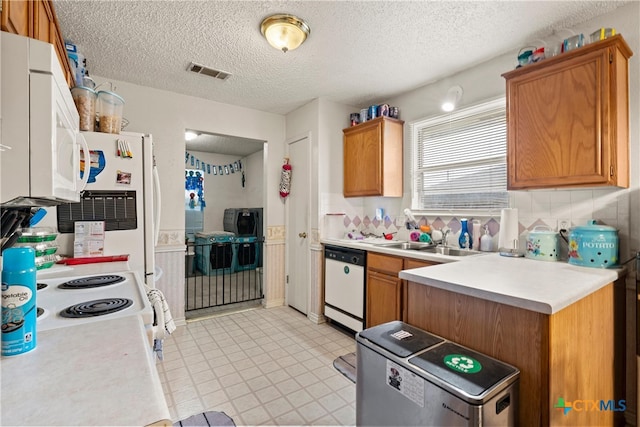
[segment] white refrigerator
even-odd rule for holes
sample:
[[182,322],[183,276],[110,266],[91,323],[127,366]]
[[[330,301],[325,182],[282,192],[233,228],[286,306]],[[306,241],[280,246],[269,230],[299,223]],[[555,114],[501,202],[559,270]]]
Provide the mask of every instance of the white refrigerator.
[[106,257],[122,255],[129,255],[129,269],[137,271],[143,276],[147,285],[154,288],[154,249],[157,242],[160,209],[160,195],[157,170],[154,163],[151,135],[139,133],[124,132],[117,134],[90,132],[82,132],[91,152],[91,165],[89,182],[83,192],[79,203],[70,203],[48,208],[47,213],[39,226],[52,226],[58,230],[58,253],[72,256],[74,252],[74,225],[76,221],[105,221],[104,243],[101,256]]

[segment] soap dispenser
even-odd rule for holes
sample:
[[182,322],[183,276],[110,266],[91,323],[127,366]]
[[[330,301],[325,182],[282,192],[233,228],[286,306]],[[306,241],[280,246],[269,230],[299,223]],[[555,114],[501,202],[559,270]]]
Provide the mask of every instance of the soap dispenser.
[[483,251],[488,252],[492,251],[492,242],[493,244],[492,238],[489,233],[488,227],[486,224],[484,227],[484,233],[480,240],[480,250]]

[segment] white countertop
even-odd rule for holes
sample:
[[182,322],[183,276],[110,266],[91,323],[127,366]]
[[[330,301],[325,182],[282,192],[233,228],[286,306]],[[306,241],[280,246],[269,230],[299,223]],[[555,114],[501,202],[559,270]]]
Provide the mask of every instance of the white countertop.
[[546,314],[553,314],[607,285],[619,278],[625,269],[601,269],[576,266],[563,262],[551,262],[520,258],[504,257],[494,253],[483,256],[466,257],[458,263],[452,263],[401,271],[399,277],[403,279],[434,287]]
[[1,425],[145,425],[170,417],[157,371],[148,346],[144,326],[140,316],[134,315],[58,329],[44,331],[37,333],[37,346],[33,351],[21,355],[2,358],[1,375]]
[[441,255],[422,251],[387,248],[378,244],[386,242],[382,239],[353,240],[341,239],[322,239],[321,243],[410,258],[432,261],[442,263],[433,266],[401,271],[399,277],[403,279],[434,287],[546,314],[552,314],[557,312],[614,281],[624,273],[625,269],[602,269],[576,266],[563,262],[552,262],[521,258],[502,257],[497,253],[482,253],[477,255],[461,257]]

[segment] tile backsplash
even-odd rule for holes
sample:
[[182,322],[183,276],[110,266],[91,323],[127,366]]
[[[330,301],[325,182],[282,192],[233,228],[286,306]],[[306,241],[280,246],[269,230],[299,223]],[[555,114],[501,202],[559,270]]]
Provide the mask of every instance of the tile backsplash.
[[[545,225],[556,231],[561,221],[568,221],[571,226],[586,225],[588,220],[595,219],[598,223],[618,228],[620,243],[620,260],[625,261],[630,258],[630,249],[629,227],[629,190],[614,188],[601,189],[533,191],[510,191],[510,207],[518,209],[518,215],[521,247],[524,248],[527,233],[537,226]],[[409,232],[405,226],[406,217],[403,213],[404,207],[400,199],[396,201],[397,207],[387,199],[381,199],[385,206],[384,218],[376,218],[376,209],[366,209],[361,198],[345,199],[339,195],[330,195],[325,198],[325,212],[340,212],[345,214],[342,218],[343,235],[348,232],[357,231],[378,235],[394,233],[397,239],[408,240]],[[450,229],[449,243],[457,242],[461,228],[460,220],[464,215],[440,215],[420,214],[414,213],[419,225],[429,225],[434,229]],[[480,221],[482,231],[486,224],[493,239],[493,247],[497,250],[500,227],[500,212],[489,215],[465,217],[470,221],[476,219]],[[321,227],[322,237],[326,236]]]

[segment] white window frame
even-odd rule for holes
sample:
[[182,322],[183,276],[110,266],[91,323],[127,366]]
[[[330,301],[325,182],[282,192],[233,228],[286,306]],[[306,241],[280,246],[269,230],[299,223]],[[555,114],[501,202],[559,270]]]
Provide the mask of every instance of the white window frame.
[[[502,95],[501,97],[484,102],[447,114],[440,115],[418,120],[409,124],[409,130],[411,146],[411,178],[412,202],[412,210],[420,213],[432,215],[461,215],[478,217],[487,216],[494,216],[499,213],[502,208],[509,207],[509,198],[506,185],[506,98]],[[427,127],[440,125],[447,122],[479,114],[498,108],[503,108],[505,112],[505,154],[501,161],[505,163],[504,198],[502,202],[497,204],[492,207],[474,208],[431,208],[421,206],[421,195],[418,188],[419,186],[418,179],[420,175],[418,149],[418,137],[421,130]]]

